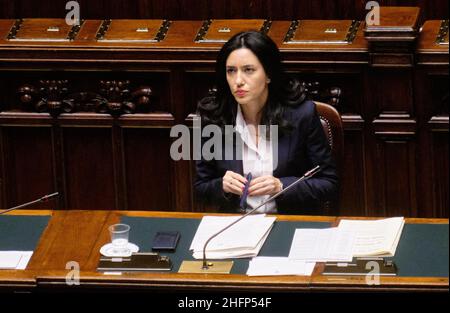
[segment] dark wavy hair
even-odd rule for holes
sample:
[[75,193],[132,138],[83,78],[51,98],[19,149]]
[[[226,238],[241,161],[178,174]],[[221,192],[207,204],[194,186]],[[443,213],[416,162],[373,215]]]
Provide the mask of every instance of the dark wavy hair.
[[270,79],[268,100],[263,110],[261,124],[266,125],[268,130],[270,125],[278,125],[281,134],[291,129],[290,123],[282,117],[286,107],[299,105],[306,98],[304,85],[293,79],[290,79],[283,70],[279,49],[272,39],[263,33],[256,31],[249,31],[236,34],[225,43],[218,54],[216,65],[216,89],[210,91],[208,96],[199,101],[198,105],[197,112],[201,117],[202,125],[214,124],[223,127],[226,125],[235,124],[236,110],[236,102],[231,92],[227,81],[226,72],[226,62],[230,54],[235,50],[242,48],[246,48],[252,51],[257,57],[263,66],[266,73]]

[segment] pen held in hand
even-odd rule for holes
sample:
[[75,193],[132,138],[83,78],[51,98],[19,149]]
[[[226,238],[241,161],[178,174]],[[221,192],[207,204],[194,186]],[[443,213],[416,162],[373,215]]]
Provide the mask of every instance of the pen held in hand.
[[244,211],[247,207],[247,201],[248,191],[252,178],[252,174],[250,173],[248,173],[246,177],[247,182],[244,187],[243,193],[241,197],[240,204],[240,209]]

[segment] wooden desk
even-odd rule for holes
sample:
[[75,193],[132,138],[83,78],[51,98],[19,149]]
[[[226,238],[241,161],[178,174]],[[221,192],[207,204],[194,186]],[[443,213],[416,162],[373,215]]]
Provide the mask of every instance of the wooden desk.
[[[364,277],[326,277],[321,275],[323,264],[317,264],[312,277],[298,276],[251,277],[244,275],[231,274],[227,275],[162,273],[128,273],[120,275],[105,275],[95,271],[100,255],[99,251],[101,246],[109,241],[108,226],[118,222],[122,216],[168,218],[201,218],[203,214],[193,213],[111,211],[53,211],[51,219],[25,271],[0,271],[0,286],[21,291],[25,288],[49,291],[78,291],[133,290],[210,291],[245,291],[260,292],[264,291],[295,292],[361,291],[370,292],[387,291],[391,292],[402,291],[449,291],[449,277],[381,277],[379,286],[367,286]],[[337,217],[291,216],[278,216],[276,221],[300,221],[337,223]],[[71,261],[76,261],[80,266],[80,286],[66,285],[66,277],[70,271],[65,265]],[[447,219],[407,219],[407,223],[449,224]],[[20,214],[40,214],[40,212],[29,212]]]
[[[48,227],[51,235],[39,248],[29,266],[30,269],[39,269],[40,271],[37,281],[38,286],[46,289],[55,288],[73,288],[66,285],[65,277],[68,271],[64,269],[68,261],[79,261],[81,272],[81,288],[93,289],[102,288],[153,289],[200,290],[260,291],[268,291],[272,290],[285,291],[293,290],[298,291],[307,291],[309,287],[310,277],[293,276],[285,277],[250,277],[242,275],[219,275],[164,273],[139,273],[125,274],[120,276],[97,273],[96,268],[100,255],[99,251],[101,246],[109,241],[107,226],[119,222],[121,215],[128,216],[178,218],[200,218],[205,214],[197,213],[141,212],[99,211],[61,211],[55,213]],[[331,222],[335,221],[335,217],[292,217],[280,216],[278,220],[301,220]],[[74,225],[71,221],[77,221]]]

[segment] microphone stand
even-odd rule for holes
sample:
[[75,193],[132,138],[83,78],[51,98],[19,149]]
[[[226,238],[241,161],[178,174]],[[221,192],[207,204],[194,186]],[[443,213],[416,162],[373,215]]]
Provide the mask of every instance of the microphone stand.
[[49,194],[42,197],[36,200],[25,203],[8,209],[1,211],[0,210],[0,215],[4,214],[11,211],[29,206],[33,205],[33,204],[41,202],[45,202],[53,198],[58,196],[59,194],[58,192],[54,192],[56,193]]
[[[206,256],[206,248],[210,241],[249,215],[253,214],[257,210],[276,198],[293,187],[300,182],[311,177],[320,171],[320,166],[318,165],[312,169],[308,171],[301,177],[285,188],[269,198],[265,201],[219,231],[211,236],[205,243],[203,249],[203,257],[201,269],[199,271],[197,265],[198,261],[182,261],[187,264],[182,264],[179,272],[190,273],[203,273],[209,270],[215,264],[208,264]],[[222,273],[227,273],[231,270],[232,262],[215,262],[217,263],[221,263],[220,269],[216,269]],[[216,270],[215,273],[219,273]]]

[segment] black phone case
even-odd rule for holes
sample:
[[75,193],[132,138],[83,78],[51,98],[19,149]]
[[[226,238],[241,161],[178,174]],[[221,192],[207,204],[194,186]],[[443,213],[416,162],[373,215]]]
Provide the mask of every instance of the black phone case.
[[152,250],[168,250],[172,251],[175,250],[180,237],[180,233],[176,231],[162,231],[156,233],[152,246]]

